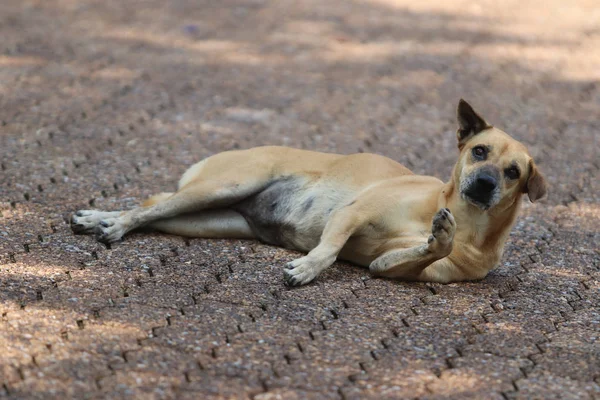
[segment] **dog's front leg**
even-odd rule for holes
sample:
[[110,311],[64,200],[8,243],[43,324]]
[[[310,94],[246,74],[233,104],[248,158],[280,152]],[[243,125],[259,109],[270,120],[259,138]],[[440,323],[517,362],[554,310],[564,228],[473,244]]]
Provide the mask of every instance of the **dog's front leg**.
[[452,251],[454,234],[456,229],[456,224],[449,209],[440,209],[433,218],[432,227],[432,234],[424,245],[401,249],[392,250],[375,259],[368,268],[373,274],[387,277],[417,280],[423,280],[422,272],[427,268],[435,265],[435,269],[439,271],[438,278],[429,274],[427,280],[446,281],[455,277],[451,276],[454,266],[452,262],[446,258]]
[[353,203],[337,211],[331,216],[326,225],[318,245],[305,256],[295,260],[287,264],[284,271],[284,279],[286,284],[290,286],[297,286],[306,284],[310,282],[324,270],[335,262],[338,254],[342,249],[349,238],[361,227],[365,220],[364,214],[360,212],[360,206]]

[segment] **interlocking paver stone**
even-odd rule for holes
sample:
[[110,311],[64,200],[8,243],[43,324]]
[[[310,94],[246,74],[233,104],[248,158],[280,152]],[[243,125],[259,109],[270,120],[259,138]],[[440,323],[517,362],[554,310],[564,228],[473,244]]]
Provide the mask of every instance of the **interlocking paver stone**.
[[[231,0],[221,1],[7,0],[0,2],[0,372],[0,398],[307,399],[458,399],[599,398],[600,218],[600,85],[600,14],[594,1],[505,2],[376,0],[355,1]],[[370,277],[366,270],[340,261],[307,287],[289,289],[282,284],[282,267],[300,253],[245,240],[187,239],[155,233],[134,233],[110,247],[98,243],[91,237],[71,234],[68,216],[77,209],[128,209],[155,192],[172,191],[188,166],[216,152],[269,144],[343,153],[376,152],[400,161],[416,172],[448,179],[456,156],[454,108],[462,96],[490,121],[526,144],[550,183],[548,199],[534,205],[525,201],[500,265],[481,281],[446,285],[400,282]]]

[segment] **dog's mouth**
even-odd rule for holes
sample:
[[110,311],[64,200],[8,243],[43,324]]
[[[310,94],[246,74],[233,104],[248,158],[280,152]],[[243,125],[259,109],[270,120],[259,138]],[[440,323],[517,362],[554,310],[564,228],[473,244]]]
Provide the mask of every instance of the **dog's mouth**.
[[497,174],[492,173],[488,170],[480,170],[467,177],[461,184],[461,195],[464,200],[484,211],[486,211],[493,207],[498,202],[499,192],[499,184]]
[[464,200],[484,211],[489,210],[494,204],[492,195],[483,194],[476,191],[468,190],[461,193]]

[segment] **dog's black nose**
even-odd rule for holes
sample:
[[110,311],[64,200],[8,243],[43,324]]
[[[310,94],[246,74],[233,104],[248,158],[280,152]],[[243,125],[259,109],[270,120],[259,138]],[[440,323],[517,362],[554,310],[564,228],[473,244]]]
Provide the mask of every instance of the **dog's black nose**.
[[483,173],[477,177],[476,182],[477,187],[482,190],[490,192],[494,190],[497,186],[497,179],[489,174]]

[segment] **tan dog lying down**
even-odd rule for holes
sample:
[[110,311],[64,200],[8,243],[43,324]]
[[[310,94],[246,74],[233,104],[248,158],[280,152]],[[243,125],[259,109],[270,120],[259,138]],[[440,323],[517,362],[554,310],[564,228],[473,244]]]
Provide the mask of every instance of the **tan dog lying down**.
[[444,183],[433,177],[416,175],[393,160],[374,154],[335,155],[280,147],[262,147],[216,154],[194,165],[185,172],[175,193],[164,193],[152,197],[139,208],[123,212],[78,211],[72,218],[72,229],[78,233],[94,233],[100,242],[114,242],[130,231],[144,226],[176,235],[210,238],[255,238],[267,243],[308,252],[305,256],[290,262],[284,271],[285,282],[290,285],[305,285],[334,262],[338,257],[369,268],[373,274],[410,280],[448,282],[483,278],[501,259],[504,244],[517,215],[522,193],[527,193],[532,202],[546,194],[546,184],[524,145],[484,121],[464,100],[458,104],[458,146],[460,153],[449,182]]

